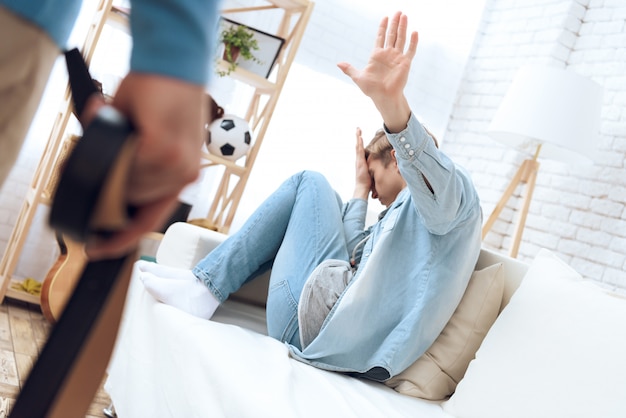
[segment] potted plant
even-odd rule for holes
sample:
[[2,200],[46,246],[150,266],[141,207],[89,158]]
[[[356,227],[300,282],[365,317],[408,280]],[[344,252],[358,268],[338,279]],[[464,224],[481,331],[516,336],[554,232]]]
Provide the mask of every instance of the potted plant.
[[223,29],[220,35],[220,42],[224,44],[223,60],[228,63],[228,67],[226,71],[222,71],[218,70],[218,75],[223,76],[228,75],[237,68],[237,59],[240,55],[244,59],[254,61],[260,63],[260,61],[253,55],[252,51],[260,49],[254,36],[254,34],[247,26],[235,24]]

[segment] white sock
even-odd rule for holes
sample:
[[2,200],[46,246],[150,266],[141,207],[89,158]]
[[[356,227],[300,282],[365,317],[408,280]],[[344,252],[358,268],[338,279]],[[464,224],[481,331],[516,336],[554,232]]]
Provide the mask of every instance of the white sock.
[[[191,270],[177,269],[162,266],[158,269],[148,266],[151,271],[147,271],[141,268],[145,266],[138,266],[140,270],[140,277],[147,291],[156,299],[164,303],[177,308],[190,314],[205,319],[210,319],[220,303],[217,299],[201,281],[192,274]],[[174,273],[174,275],[168,275],[162,273]]]
[[153,262],[142,260],[138,260],[135,264],[141,272],[148,272],[153,274],[156,276],[164,278],[177,279],[179,278],[188,279],[191,271],[187,269],[172,267],[160,264]]

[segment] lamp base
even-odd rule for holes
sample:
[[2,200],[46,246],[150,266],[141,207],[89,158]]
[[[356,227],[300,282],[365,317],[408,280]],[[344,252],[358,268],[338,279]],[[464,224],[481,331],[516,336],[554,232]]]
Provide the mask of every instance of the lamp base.
[[525,224],[536,181],[536,177],[539,169],[539,163],[537,160],[537,155],[531,159],[526,159],[518,169],[511,182],[505,190],[501,198],[495,207],[492,213],[483,226],[482,233],[482,239],[484,239],[490,230],[508,201],[519,184],[526,184],[526,189],[521,208],[515,225],[515,229],[509,254],[510,257],[516,258],[518,253]]

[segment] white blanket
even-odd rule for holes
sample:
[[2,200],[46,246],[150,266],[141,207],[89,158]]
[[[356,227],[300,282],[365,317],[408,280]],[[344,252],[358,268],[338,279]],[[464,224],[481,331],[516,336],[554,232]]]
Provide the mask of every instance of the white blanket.
[[[287,347],[278,341],[240,326],[199,319],[156,301],[146,292],[135,274],[132,280],[123,323],[105,387],[110,395],[120,418],[169,417],[213,417],[257,418],[264,417],[425,417],[429,418],[448,417],[439,404],[402,395],[381,384],[321,370],[299,362],[289,357]],[[227,303],[218,318],[235,321]],[[239,319],[243,325],[254,318],[244,316]]]

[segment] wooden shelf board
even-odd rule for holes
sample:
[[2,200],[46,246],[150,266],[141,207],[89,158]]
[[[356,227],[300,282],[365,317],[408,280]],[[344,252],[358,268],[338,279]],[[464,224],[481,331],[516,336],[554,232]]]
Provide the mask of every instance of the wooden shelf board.
[[108,15],[109,23],[124,31],[128,33],[130,32],[129,19],[130,9],[113,5]]
[[[243,82],[257,89],[258,92],[264,94],[269,94],[276,90],[276,84],[263,77],[255,74],[238,66],[238,67],[227,76],[239,81]],[[228,63],[223,60],[218,60],[216,67],[220,71],[226,72],[228,69]]]
[[266,0],[270,3],[277,7],[282,8],[289,11],[299,11],[304,9],[308,7],[311,2],[308,0]]
[[11,279],[6,293],[6,297],[13,299],[31,303],[36,305],[40,305],[40,295],[33,295],[24,291],[17,290],[12,288],[13,283],[18,283],[22,280]]
[[232,170],[236,175],[242,175],[246,170],[246,168],[238,165],[234,162],[212,154],[202,151],[202,158],[210,161],[215,164],[220,164],[225,166]]

